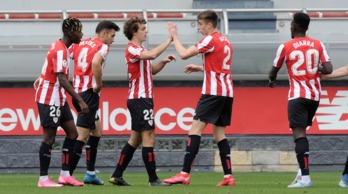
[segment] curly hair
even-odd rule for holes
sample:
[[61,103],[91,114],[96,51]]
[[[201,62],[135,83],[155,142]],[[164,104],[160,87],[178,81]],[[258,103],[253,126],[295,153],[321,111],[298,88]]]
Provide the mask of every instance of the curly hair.
[[310,18],[308,14],[301,12],[297,12],[296,14],[295,12],[293,19],[294,23],[298,25],[298,27],[303,28],[301,29],[307,30],[310,22]]
[[69,18],[64,19],[62,25],[62,30],[64,34],[68,34],[70,32],[80,31],[81,30],[81,26],[82,24],[80,20],[76,18],[71,17],[67,17]]
[[139,28],[139,24],[146,24],[147,22],[144,18],[135,16],[137,17],[132,17],[126,21],[125,20],[123,32],[125,36],[126,36],[128,40],[131,40],[133,37],[133,33],[137,32]]

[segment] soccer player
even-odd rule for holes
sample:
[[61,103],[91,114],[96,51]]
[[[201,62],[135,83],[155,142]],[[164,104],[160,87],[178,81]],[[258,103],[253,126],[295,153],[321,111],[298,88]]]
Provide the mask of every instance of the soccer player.
[[290,86],[288,98],[288,115],[290,128],[292,129],[295,146],[295,150],[299,167],[300,168],[295,179],[287,188],[294,188],[311,187],[312,185],[309,172],[309,144],[306,135],[306,128],[312,125],[312,120],[317,110],[319,104],[321,88],[319,74],[319,72],[323,74],[330,74],[332,71],[332,65],[324,45],[321,41],[305,36],[310,22],[310,17],[305,13],[299,12],[294,14],[291,24],[291,40],[280,45],[278,49],[271,69],[269,73],[269,87],[275,88],[277,73],[285,61],[287,67]]
[[119,28],[114,22],[103,20],[97,25],[94,38],[89,38],[82,40],[79,44],[75,44],[70,48],[73,52],[74,64],[74,74],[73,85],[76,91],[88,105],[90,112],[88,115],[82,113],[77,100],[73,99],[73,104],[76,110],[79,112],[76,123],[78,134],[77,140],[74,147],[74,157],[71,159],[70,174],[72,174],[76,167],[82,153],[82,150],[87,140],[86,149],[86,155],[87,171],[84,178],[84,183],[87,184],[102,185],[105,183],[97,177],[95,171],[95,165],[98,145],[102,132],[102,128],[98,113],[99,106],[100,92],[102,88],[102,70],[106,63],[107,56],[109,52],[109,46],[114,42],[114,38]]
[[[336,69],[330,74],[320,74],[321,81],[322,80],[336,78],[345,77],[343,76],[348,76],[348,65],[345,66],[337,69]],[[348,188],[348,156],[345,165],[345,167],[343,171],[341,179],[339,183],[339,187],[346,188]]]
[[163,69],[165,65],[175,59],[175,55],[169,55],[157,63],[153,63],[152,61],[162,54],[172,41],[171,36],[161,44],[151,50],[147,50],[142,44],[147,38],[148,32],[146,20],[140,17],[132,17],[125,22],[123,31],[129,42],[125,51],[125,57],[128,68],[129,89],[128,94],[127,106],[130,112],[132,121],[131,128],[131,134],[127,144],[123,147],[115,170],[109,180],[109,182],[115,185],[126,186],[131,186],[122,177],[124,171],[131,160],[135,151],[142,142],[142,155],[149,178],[149,186],[166,186],[170,185],[161,181],[156,174],[156,159],[154,151],[155,132],[153,93],[153,84],[152,75],[155,75]]
[[[43,140],[41,144],[39,152],[40,166],[40,177],[38,183],[38,187],[60,187],[64,185],[79,186],[83,186],[84,184],[78,181],[69,174],[69,161],[72,156],[72,153],[76,138],[78,136],[76,128],[70,108],[66,99],[66,91],[77,101],[81,111],[81,114],[89,114],[89,108],[82,98],[73,89],[68,80],[69,72],[68,47],[74,43],[78,44],[83,36],[81,23],[78,19],[69,17],[63,21],[62,25],[63,37],[59,40],[55,41],[50,47],[45,60],[40,77],[34,82],[34,86],[36,89],[35,101],[37,102],[40,119],[44,134]],[[58,181],[58,184],[51,180],[48,176],[48,171],[50,163],[52,146],[54,143],[58,126],[62,127],[66,134],[62,149],[62,167]]]
[[184,159],[182,171],[178,174],[170,178],[163,181],[170,184],[182,184],[186,185],[190,184],[190,171],[195,158],[198,152],[202,134],[208,123],[212,123],[214,138],[220,152],[220,157],[224,173],[224,179],[216,186],[235,186],[235,181],[232,173],[230,157],[230,146],[226,138],[225,133],[226,126],[229,126],[231,121],[233,98],[233,87],[231,71],[233,49],[231,44],[225,36],[219,33],[217,29],[218,17],[216,13],[212,10],[207,10],[198,14],[197,18],[198,22],[198,29],[204,37],[197,43],[189,48],[184,48],[180,41],[176,26],[172,23],[168,23],[168,28],[172,37],[177,52],[182,59],[186,59],[199,54],[203,54],[203,66],[193,64],[187,65],[184,69],[184,73],[199,72],[203,72],[204,76],[202,90],[202,94],[198,102],[193,119],[192,125],[188,133],[188,142]]

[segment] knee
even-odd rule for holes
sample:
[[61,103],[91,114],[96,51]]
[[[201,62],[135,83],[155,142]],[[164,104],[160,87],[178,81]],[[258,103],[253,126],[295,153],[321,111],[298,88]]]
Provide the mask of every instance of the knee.
[[66,137],[70,139],[77,139],[78,135],[78,134],[77,130],[70,130],[70,131],[66,133]]
[[142,141],[144,146],[149,147],[153,147],[154,145],[155,140],[155,136],[153,135],[147,135],[149,136],[144,136]]
[[52,146],[55,142],[55,136],[44,136],[43,141],[45,144],[50,145]]

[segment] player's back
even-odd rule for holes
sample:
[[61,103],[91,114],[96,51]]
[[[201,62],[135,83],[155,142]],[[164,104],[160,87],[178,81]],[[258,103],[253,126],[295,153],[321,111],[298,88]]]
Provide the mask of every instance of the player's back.
[[291,78],[299,81],[304,80],[309,80],[318,78],[319,74],[319,64],[321,56],[323,52],[323,47],[322,43],[318,40],[309,37],[305,37],[299,38],[297,37],[292,40],[284,44],[285,54],[286,60],[285,62],[287,66],[290,79]]
[[321,88],[319,76],[319,64],[330,60],[325,49],[325,47],[321,41],[307,37],[297,37],[283,44],[278,48],[277,55],[274,61],[274,66],[280,68],[285,61],[288,71],[290,87],[289,94],[289,99],[300,98],[305,98],[318,101],[320,98],[320,92]]
[[[225,36],[217,32],[216,32],[211,35],[211,40],[203,40],[205,45],[205,41],[209,42],[208,44],[212,44],[211,50],[213,51],[209,52],[206,52],[204,56],[204,60],[205,70],[208,71],[213,71],[219,73],[230,74],[231,72],[232,61],[233,49],[231,44]],[[207,48],[209,49],[209,45]]]
[[[75,91],[79,93],[87,90],[87,89],[91,88],[95,85],[95,81],[93,76],[92,63],[94,57],[96,53],[100,52],[105,57],[109,51],[109,47],[100,40],[95,38],[95,39],[88,38],[83,40],[78,44],[73,45],[74,70],[74,77],[73,84]],[[102,65],[104,66],[104,62]]]
[[200,42],[196,44],[197,49],[203,54],[204,72],[204,79],[202,89],[202,94],[210,95],[223,96],[233,97],[233,87],[231,71],[232,59],[233,49],[231,44],[226,37],[221,34],[215,31],[214,33],[203,38],[202,38]]

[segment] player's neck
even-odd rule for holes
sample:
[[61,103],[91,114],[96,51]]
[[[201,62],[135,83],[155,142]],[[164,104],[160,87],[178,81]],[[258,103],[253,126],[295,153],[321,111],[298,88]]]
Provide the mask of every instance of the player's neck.
[[136,39],[133,39],[129,42],[134,44],[140,46],[142,45],[142,42]]
[[214,29],[213,29],[210,31],[209,31],[207,35],[212,35],[213,33],[218,32],[216,28]]
[[64,44],[65,44],[68,49],[70,47],[72,43],[69,39],[68,37],[64,36],[60,39]]

